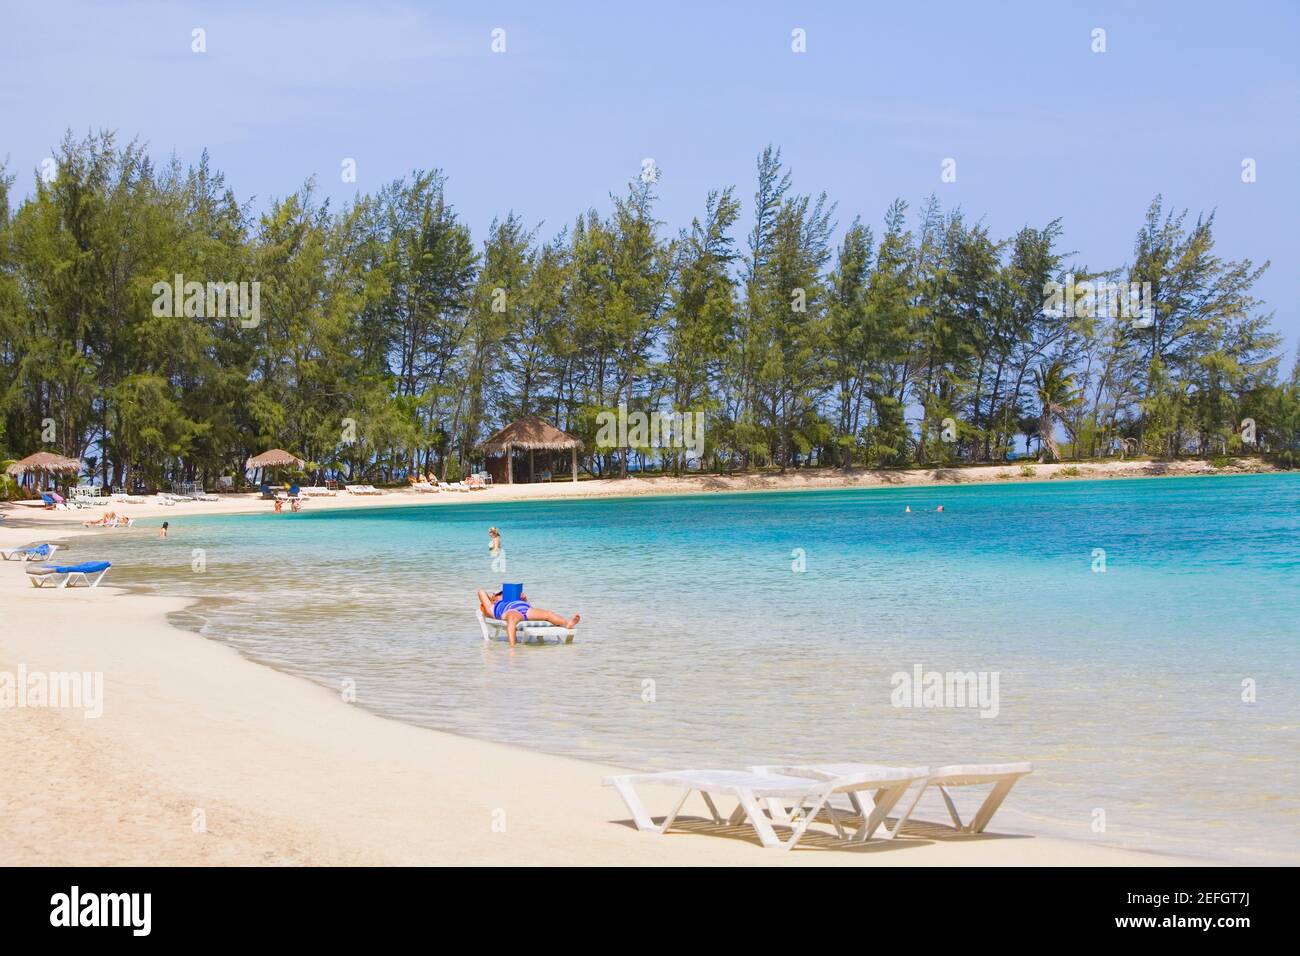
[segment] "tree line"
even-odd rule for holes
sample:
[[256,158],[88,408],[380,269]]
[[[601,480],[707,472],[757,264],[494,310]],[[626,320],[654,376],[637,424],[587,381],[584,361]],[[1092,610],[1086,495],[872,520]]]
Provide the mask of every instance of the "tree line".
[[[736,186],[715,189],[687,227],[674,231],[658,219],[655,169],[549,236],[509,211],[477,242],[449,199],[441,171],[420,170],[334,210],[310,182],[259,211],[237,197],[204,153],[196,165],[156,164],[141,145],[104,133],[62,142],[51,175],[37,176],[34,193],[12,204],[13,177],[0,168],[0,456],[47,450],[84,458],[89,473],[112,485],[237,477],[247,456],[278,445],[312,461],[314,470],[381,482],[417,470],[455,479],[481,457],[477,447],[492,430],[522,415],[538,414],[587,442],[583,466],[595,475],[625,475],[629,466],[718,470],[823,465],[905,466],[1003,460],[1015,449],[1056,456],[1228,454],[1253,446],[1293,456],[1300,437],[1300,366],[1280,375],[1282,342],[1252,290],[1267,265],[1225,258],[1214,248],[1214,216],[1168,210],[1158,196],[1139,221],[1129,262],[1102,268],[1075,261],[1059,218],[997,239],[984,223],[931,197],[914,209],[896,199],[876,228],[854,217],[841,232],[837,207],[825,193],[801,193],[775,147],[761,151],[744,231]],[[678,449],[596,447],[597,417],[621,406],[632,411],[705,413],[704,455],[696,461]],[[1142,290],[1136,315],[1100,293],[1113,288]],[[224,307],[223,287],[247,307],[247,284],[255,284],[258,315]]]

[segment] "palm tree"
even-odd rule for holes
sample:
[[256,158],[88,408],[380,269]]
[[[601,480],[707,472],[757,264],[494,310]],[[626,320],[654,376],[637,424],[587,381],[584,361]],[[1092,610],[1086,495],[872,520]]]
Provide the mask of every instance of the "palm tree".
[[1063,424],[1066,412],[1080,403],[1081,397],[1073,376],[1064,360],[1059,359],[1035,371],[1035,383],[1040,409],[1038,424],[1038,433],[1040,441],[1039,462],[1046,461],[1049,453],[1053,459],[1060,461],[1059,449],[1054,434],[1055,424],[1060,419]]

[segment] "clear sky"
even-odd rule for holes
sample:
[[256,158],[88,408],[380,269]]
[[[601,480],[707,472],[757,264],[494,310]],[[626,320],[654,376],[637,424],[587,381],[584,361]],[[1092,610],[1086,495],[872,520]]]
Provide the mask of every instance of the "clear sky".
[[[1295,294],[1300,251],[1300,3],[1104,2],[678,2],[333,2],[0,2],[0,146],[20,195],[30,192],[37,167],[70,128],[78,135],[105,128],[145,141],[160,160],[173,151],[188,164],[206,147],[239,196],[263,204],[315,175],[322,194],[340,202],[418,168],[441,167],[449,177],[449,197],[481,239],[492,216],[515,210],[549,234],[592,205],[601,208],[652,157],[660,169],[660,215],[674,232],[701,208],[708,189],[734,184],[749,207],[755,157],[767,142],[781,146],[799,191],[827,193],[838,202],[841,226],[858,214],[875,227],[894,196],[916,205],[931,193],[988,223],[997,237],[1062,216],[1068,248],[1094,268],[1126,263],[1146,205],[1159,192],[1176,208],[1216,211],[1220,254],[1274,263],[1260,286],[1293,357],[1300,330]],[[941,162],[957,160],[957,182],[940,182]],[[806,30],[806,53],[791,52],[791,30]],[[191,52],[193,29],[206,30],[207,53]],[[345,157],[357,162],[356,184],[340,181]],[[1257,163],[1257,182],[1242,183],[1242,159]],[[1106,53],[1093,53],[1093,29],[1105,29]],[[495,28],[505,29],[505,53],[491,52]]]

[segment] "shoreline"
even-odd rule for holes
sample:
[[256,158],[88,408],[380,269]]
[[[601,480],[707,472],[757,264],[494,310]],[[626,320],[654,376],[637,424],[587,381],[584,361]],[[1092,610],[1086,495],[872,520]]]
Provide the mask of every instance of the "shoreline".
[[[599,780],[619,768],[409,724],[369,712],[320,684],[253,660],[220,641],[171,623],[170,615],[192,609],[198,601],[112,587],[111,578],[95,590],[52,591],[27,587],[22,563],[2,562],[0,588],[6,595],[7,625],[0,637],[0,672],[85,671],[104,674],[104,716],[94,720],[61,708],[0,709],[0,760],[13,769],[0,784],[5,805],[15,809],[0,820],[0,862],[13,865],[239,864],[770,865],[1189,865],[1208,861],[1081,840],[991,833],[971,838],[932,821],[911,825],[899,839],[852,847],[810,835],[793,854],[762,850],[748,828],[689,823],[687,828],[707,831],[660,837],[632,830],[623,802]],[[15,546],[42,534],[69,538],[108,532],[79,526],[92,512],[41,512],[29,516],[11,507],[0,527],[0,546]],[[211,503],[126,506],[141,517],[259,512],[268,505],[248,498]],[[498,497],[489,492],[422,497],[438,501],[523,500],[544,496]],[[672,792],[648,792],[650,812],[659,817],[671,807]],[[383,495],[364,506],[410,504],[415,495]],[[683,813],[702,818],[703,804],[694,796]]]
[[[1278,469],[1259,458],[1235,458],[1227,467],[1215,468],[1207,461],[1109,461],[1086,464],[1032,464],[1033,476],[1013,475],[1010,465],[973,465],[960,468],[815,470],[765,474],[666,476],[588,479],[575,484],[568,481],[530,484],[495,485],[483,491],[422,493],[396,488],[379,495],[354,496],[342,491],[335,495],[305,498],[307,512],[345,508],[397,507],[414,505],[447,506],[458,504],[588,498],[609,498],[885,488],[927,489],[978,484],[1020,485],[1055,481],[1077,481],[1253,475],[1277,473]],[[81,522],[111,510],[133,518],[269,513],[272,503],[252,492],[222,494],[217,502],[186,502],[164,507],[153,495],[139,505],[103,499],[102,506],[68,512],[45,511],[39,504],[16,502],[0,503],[0,513],[81,528]]]

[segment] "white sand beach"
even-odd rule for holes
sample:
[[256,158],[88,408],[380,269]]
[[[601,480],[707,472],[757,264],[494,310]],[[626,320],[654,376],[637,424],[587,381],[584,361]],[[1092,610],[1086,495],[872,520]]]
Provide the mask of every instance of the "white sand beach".
[[[664,837],[636,832],[618,795],[599,783],[613,768],[405,725],[375,716],[324,688],[245,659],[222,644],[169,625],[166,615],[184,606],[179,600],[115,589],[111,573],[99,588],[58,590],[29,588],[22,563],[0,562],[4,626],[0,634],[0,672],[94,672],[103,674],[103,714],[90,720],[74,709],[0,707],[0,804],[0,865],[244,864],[775,865],[1169,865],[1192,861],[1083,842],[990,833],[971,838],[932,821],[914,823],[897,839],[850,847],[826,834],[810,835],[791,853],[761,849],[751,829],[690,822],[689,831]],[[737,490],[729,480],[707,478],[517,486],[476,493],[316,499],[309,508],[373,507],[422,501],[434,504],[578,494],[648,494],[689,490]],[[154,534],[156,522],[123,531],[85,531],[79,522],[99,512],[51,512],[4,505],[0,548],[80,534]],[[230,496],[221,502],[111,507],[142,518],[269,508],[248,496]],[[674,794],[649,792],[650,811],[665,813]],[[759,489],[778,483],[748,478],[734,483]],[[704,805],[691,802],[685,813],[702,816]],[[780,487],[798,487],[798,476],[785,477]],[[866,472],[851,484],[872,481]]]

